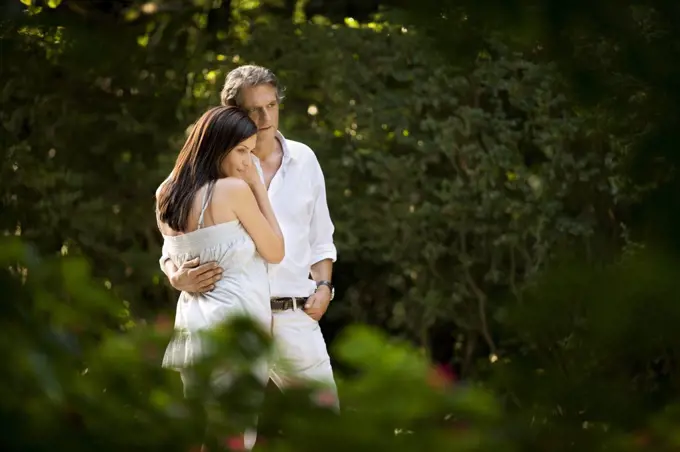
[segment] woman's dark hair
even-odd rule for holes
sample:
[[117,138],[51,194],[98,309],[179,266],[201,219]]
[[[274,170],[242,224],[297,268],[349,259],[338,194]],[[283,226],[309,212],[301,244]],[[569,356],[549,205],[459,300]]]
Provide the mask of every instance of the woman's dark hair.
[[226,176],[221,170],[221,163],[231,150],[241,142],[256,134],[258,128],[243,110],[233,107],[221,106],[212,108],[203,114],[194,125],[177,159],[173,170],[169,178],[162,186],[157,196],[157,208],[160,221],[179,232],[186,232],[188,228],[188,221],[195,195],[207,183]]

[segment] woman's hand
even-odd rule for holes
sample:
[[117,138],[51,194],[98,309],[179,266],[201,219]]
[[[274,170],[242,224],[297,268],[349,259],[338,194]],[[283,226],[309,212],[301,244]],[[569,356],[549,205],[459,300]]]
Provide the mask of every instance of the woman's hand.
[[255,162],[252,162],[246,169],[240,172],[240,177],[252,188],[264,184],[257,169]]

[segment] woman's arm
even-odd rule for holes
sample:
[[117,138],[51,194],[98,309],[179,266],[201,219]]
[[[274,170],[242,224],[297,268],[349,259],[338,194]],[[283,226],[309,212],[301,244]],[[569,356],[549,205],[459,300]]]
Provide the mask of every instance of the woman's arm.
[[260,180],[250,185],[244,181],[236,187],[235,212],[237,217],[253,240],[261,256],[269,263],[279,263],[284,259],[285,249],[283,236],[269,200],[267,191]]

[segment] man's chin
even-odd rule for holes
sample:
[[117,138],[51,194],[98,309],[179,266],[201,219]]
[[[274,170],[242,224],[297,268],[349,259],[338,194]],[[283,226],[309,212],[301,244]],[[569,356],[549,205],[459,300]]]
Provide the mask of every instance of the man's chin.
[[275,139],[275,134],[273,133],[273,129],[269,129],[262,132],[258,130],[257,137],[257,143],[256,147],[259,146],[269,146]]

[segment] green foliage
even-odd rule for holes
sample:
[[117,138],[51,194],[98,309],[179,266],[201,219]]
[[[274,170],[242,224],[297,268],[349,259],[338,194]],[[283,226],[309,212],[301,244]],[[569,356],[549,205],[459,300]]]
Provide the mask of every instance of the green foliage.
[[463,38],[476,43],[494,33],[542,59],[554,62],[570,84],[570,97],[598,116],[598,121],[629,146],[626,171],[639,184],[649,189],[642,201],[633,211],[628,222],[636,239],[661,246],[673,246],[676,252],[680,243],[677,231],[680,224],[677,194],[680,190],[675,174],[679,163],[677,150],[680,95],[677,84],[680,74],[680,34],[674,24],[680,20],[680,12],[674,3],[664,0],[630,1],[603,0],[596,2],[564,2],[553,0],[488,0],[484,1],[432,0],[413,3],[403,0],[386,0],[386,4],[403,7],[408,11],[400,16],[404,23],[417,27],[432,38],[432,45],[446,58],[456,59],[460,48],[456,43]]
[[[428,347],[430,331],[437,325],[452,324],[469,333],[466,341],[474,343],[481,336],[490,355],[497,352],[488,318],[498,307],[488,306],[490,297],[505,293],[518,296],[521,285],[542,270],[557,249],[573,248],[586,255],[591,251],[593,236],[614,232],[620,227],[607,216],[607,211],[629,201],[633,193],[619,167],[626,148],[599,129],[592,115],[577,113],[562,93],[564,82],[550,65],[534,63],[496,43],[480,50],[475,60],[453,67],[422,49],[429,42],[416,32],[383,21],[358,28],[330,28],[314,25],[268,27],[254,32],[244,53],[250,60],[266,62],[290,81],[283,125],[318,151],[326,172],[330,204],[338,225],[337,239],[342,257],[358,265],[356,283],[349,288],[347,298],[354,315],[363,320],[378,321]],[[601,241],[600,253],[617,240]],[[284,53],[280,50],[296,46],[303,51]],[[328,51],[327,38],[335,41],[334,51]],[[362,278],[368,267],[372,278]],[[276,37],[276,46],[265,46]]]
[[[496,363],[490,376],[493,386],[504,393],[519,422],[535,424],[536,442],[552,450],[598,450],[611,442],[618,433],[633,432],[639,436],[651,436],[643,426],[656,416],[667,417],[677,401],[677,355],[678,331],[674,324],[680,316],[677,279],[673,274],[678,262],[666,254],[642,250],[626,256],[616,263],[608,266],[586,266],[579,260],[566,260],[546,273],[537,283],[525,289],[521,303],[512,304],[502,324],[514,335],[506,335],[506,349],[514,351]],[[571,444],[556,445],[554,435],[558,432],[571,440]],[[670,433],[658,431],[653,434],[663,436]],[[661,441],[655,445],[663,450]]]
[[[340,417],[324,406],[324,394],[310,384],[276,394],[270,404],[285,435],[263,438],[258,449],[275,451],[354,450],[433,450],[490,451],[551,450],[670,451],[677,446],[672,427],[678,416],[673,394],[677,392],[674,345],[677,341],[677,279],[673,277],[674,263],[657,255],[642,252],[584,279],[582,269],[560,268],[533,287],[507,317],[506,325],[521,333],[513,357],[499,360],[487,385],[453,383],[410,344],[392,339],[372,328],[356,326],[346,329],[334,345],[338,363],[352,372],[337,374],[343,409]],[[167,322],[135,325],[124,331],[120,328],[120,303],[91,279],[82,258],[55,256],[47,259],[13,237],[0,242],[0,289],[6,298],[1,325],[6,334],[0,343],[6,362],[1,418],[8,427],[2,441],[5,450],[52,450],[56,447],[72,450],[191,450],[203,441],[214,450],[232,450],[234,437],[259,410],[260,389],[249,366],[270,350],[270,340],[248,319],[234,319],[212,334],[217,349],[195,368],[203,384],[194,397],[184,398],[176,373],[160,368],[162,351],[171,334]],[[212,369],[228,365],[237,376],[231,386],[217,395],[208,383]],[[485,385],[504,393],[506,409]],[[212,400],[207,412],[201,400]],[[206,418],[210,422],[205,439]]]
[[[612,12],[614,26],[599,32],[609,4],[534,2],[487,3],[437,2],[443,14],[434,16],[418,1],[418,11],[387,12],[365,23],[358,16],[334,23],[325,16],[303,17],[303,11],[323,11],[324,2],[27,2],[5,2],[0,27],[0,51],[6,64],[0,74],[3,157],[0,169],[1,289],[8,302],[3,304],[6,368],[3,402],[7,449],[189,449],[200,442],[205,411],[195,399],[183,399],[177,376],[158,367],[170,331],[145,320],[172,308],[176,294],[166,288],[156,262],[161,248],[152,212],[153,191],[170,170],[187,126],[209,105],[217,103],[221,80],[234,65],[251,62],[272,67],[287,87],[280,128],[287,137],[309,143],[323,164],[340,257],[334,272],[339,294],[325,321],[374,323],[380,330],[352,327],[331,343],[338,370],[344,414],[340,418],[317,406],[311,387],[274,395],[271,406],[286,437],[267,438],[266,449],[277,450],[538,450],[666,451],[678,447],[671,428],[677,421],[677,307],[674,259],[630,241],[668,231],[653,213],[674,211],[673,168],[677,112],[674,28],[663,24],[672,14],[662,2]],[[221,444],[257,411],[255,383],[247,371],[218,402],[211,445]],[[201,366],[202,377],[223,360],[244,369],[269,343],[247,324],[235,322],[215,336],[222,354]],[[451,357],[462,375],[477,382],[448,387],[430,366],[428,354]],[[575,18],[547,26],[522,21],[527,10]],[[635,215],[628,208],[660,185],[663,189]],[[642,149],[662,153],[661,159],[632,160]],[[245,349],[238,337],[254,337],[255,349]],[[325,5],[334,19],[342,7]],[[640,185],[630,184],[631,166]],[[584,90],[596,97],[575,97]]]
[[577,116],[561,94],[563,83],[550,66],[530,62],[499,45],[481,47],[452,66],[422,49],[431,43],[417,32],[389,22],[389,15],[366,25],[350,20],[341,28],[318,18],[299,24],[264,15],[254,4],[232,5],[235,21],[251,24],[245,36],[231,36],[208,25],[220,6],[198,5],[167,12],[160,3],[155,14],[138,5],[120,12],[128,25],[100,29],[97,39],[90,39],[74,17],[53,15],[64,8],[43,11],[5,29],[4,54],[13,59],[30,56],[4,74],[4,102],[13,113],[2,115],[8,136],[3,174],[3,203],[8,213],[2,228],[32,240],[45,252],[82,253],[91,259],[96,273],[140,315],[167,304],[168,294],[156,262],[160,246],[151,211],[153,190],[169,171],[185,127],[210,103],[216,103],[220,80],[233,65],[251,61],[273,67],[288,89],[281,121],[284,134],[312,145],[325,168],[329,201],[337,229],[337,240],[347,281],[345,318],[377,322],[430,348],[432,330],[452,325],[465,334],[462,341],[449,347],[469,350],[457,358],[468,368],[480,337],[488,354],[497,353],[489,318],[496,312],[488,297],[513,293],[547,263],[556,247],[589,247],[588,238],[619,228],[606,214],[631,193],[618,169],[622,147],[597,128],[589,116]]
[[[0,257],[0,290],[7,296],[2,324],[6,335],[1,343],[6,365],[3,388],[2,419],[10,427],[3,436],[4,450],[52,450],[56,447],[71,450],[187,450],[201,442],[205,419],[203,400],[213,400],[210,410],[210,428],[206,443],[214,450],[225,448],[227,438],[236,434],[259,409],[257,401],[260,388],[250,372],[250,364],[269,351],[270,340],[248,319],[234,319],[212,335],[216,350],[195,368],[203,381],[208,382],[210,371],[227,364],[237,378],[224,393],[215,394],[209,384],[202,385],[196,397],[183,398],[176,373],[160,368],[163,348],[171,332],[161,324],[154,326],[137,325],[125,334],[115,327],[105,328],[99,318],[116,318],[120,304],[90,279],[82,258],[42,257],[16,239],[3,239]],[[286,415],[282,419],[285,438],[268,440],[263,450],[384,450],[411,450],[417,444],[429,450],[513,450],[510,444],[502,446],[493,431],[500,428],[501,412],[497,402],[485,392],[474,388],[454,387],[436,373],[425,359],[407,344],[393,342],[379,332],[363,327],[347,331],[337,345],[339,359],[354,369],[354,375],[342,380],[341,390],[346,411],[340,417],[322,406],[323,401],[309,385],[281,394],[275,403]],[[53,294],[50,302],[27,318],[24,311],[41,304],[47,289]],[[459,431],[453,427],[464,420],[471,426]]]

